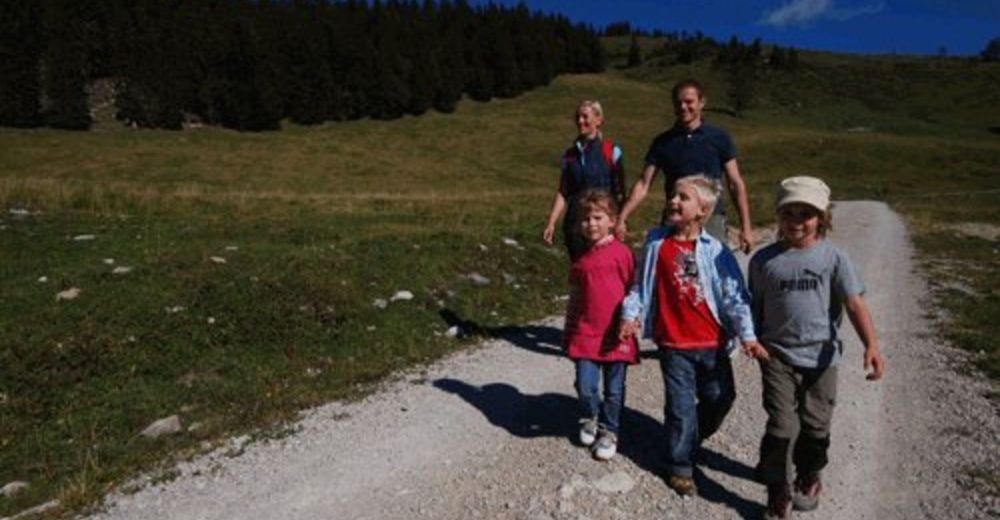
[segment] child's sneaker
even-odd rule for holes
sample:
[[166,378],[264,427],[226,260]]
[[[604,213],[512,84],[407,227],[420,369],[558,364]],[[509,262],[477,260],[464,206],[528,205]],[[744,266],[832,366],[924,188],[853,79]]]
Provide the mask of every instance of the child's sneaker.
[[688,477],[677,475],[671,475],[668,480],[667,485],[682,497],[687,496],[693,496],[697,494],[697,487],[692,477]]
[[781,520],[790,519],[792,506],[791,495],[789,487],[786,482],[781,484],[772,484],[768,485],[768,495],[767,504],[763,516],[764,520]]
[[606,431],[602,431],[593,447],[593,455],[596,459],[604,461],[610,460],[617,453],[617,437],[614,433]]
[[598,424],[595,418],[580,419],[581,427],[579,433],[579,439],[582,445],[589,447],[594,444],[597,438],[598,428]]
[[800,511],[813,511],[818,507],[822,486],[821,480],[818,474],[797,478],[794,484],[792,494],[792,503],[795,510]]

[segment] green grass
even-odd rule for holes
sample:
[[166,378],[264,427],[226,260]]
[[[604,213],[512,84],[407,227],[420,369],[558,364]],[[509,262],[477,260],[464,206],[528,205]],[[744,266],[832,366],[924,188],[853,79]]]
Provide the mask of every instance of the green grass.
[[[355,397],[392,372],[471,344],[442,336],[452,318],[474,322],[488,332],[562,310],[554,296],[565,293],[566,264],[561,249],[543,247],[539,238],[558,175],[558,156],[574,135],[571,115],[580,99],[600,98],[606,110],[605,133],[624,147],[629,180],[634,179],[649,139],[671,122],[668,86],[684,75],[706,78],[711,106],[725,108],[725,75],[704,65],[658,69],[651,63],[647,69],[563,78],[517,99],[461,104],[454,115],[431,114],[389,122],[359,121],[249,135],[211,128],[180,132],[136,131],[103,124],[90,133],[0,130],[0,208],[30,210],[31,214],[0,214],[0,453],[0,481],[29,480],[30,490],[0,502],[0,517],[57,497],[65,504],[55,516],[85,509],[137,471],[155,469],[172,455],[197,452],[203,442],[258,428],[280,428],[301,409],[330,399]],[[808,172],[829,180],[837,198],[885,199],[906,215],[930,271],[946,282],[935,287],[935,298],[947,311],[948,339],[982,354],[980,364],[996,378],[999,353],[986,338],[997,337],[997,241],[959,237],[950,225],[968,221],[997,225],[998,182],[1000,141],[983,129],[1000,118],[988,95],[948,117],[947,102],[932,95],[945,81],[919,70],[907,96],[883,110],[856,84],[829,87],[813,76],[764,78],[762,92],[793,92],[799,103],[763,101],[741,120],[715,110],[709,118],[734,133],[757,225],[769,225],[772,185],[783,176]],[[137,436],[149,422],[172,413],[201,428],[154,442]],[[858,83],[879,63],[820,55],[816,67],[847,67],[843,77]],[[654,221],[660,198],[654,194],[630,223],[635,230]],[[996,69],[974,70],[970,80],[954,86],[960,92],[976,92]],[[406,289],[416,298],[379,309],[372,302]],[[474,271],[492,279],[488,286],[476,287],[463,276]],[[74,286],[83,290],[75,300],[56,301],[56,293]],[[955,280],[964,280],[974,293],[952,294]],[[871,126],[871,133],[846,132],[853,126]],[[504,237],[517,239],[523,248],[503,245]],[[126,275],[111,274],[115,266],[132,267]]]

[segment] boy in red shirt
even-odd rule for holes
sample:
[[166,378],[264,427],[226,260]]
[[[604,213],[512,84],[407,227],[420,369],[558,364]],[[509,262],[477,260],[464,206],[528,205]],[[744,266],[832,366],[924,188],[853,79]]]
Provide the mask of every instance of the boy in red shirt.
[[[667,205],[667,225],[649,231],[637,282],[624,303],[621,338],[631,338],[641,329],[654,338],[662,353],[661,366],[665,387],[665,419],[668,438],[668,485],[681,495],[694,495],[697,491],[693,478],[694,455],[700,443],[719,429],[736,396],[729,353],[737,337],[750,357],[767,357],[767,351],[757,342],[742,274],[734,257],[727,247],[703,230],[703,223],[710,216],[718,196],[715,184],[702,174],[678,179]],[[645,316],[645,327],[639,319]]]

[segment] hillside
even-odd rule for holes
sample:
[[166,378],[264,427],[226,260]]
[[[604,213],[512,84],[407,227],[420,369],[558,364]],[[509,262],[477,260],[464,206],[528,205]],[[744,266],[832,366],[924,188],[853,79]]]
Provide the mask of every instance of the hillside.
[[[572,112],[580,98],[600,98],[608,114],[605,132],[625,149],[627,174],[633,180],[649,139],[671,121],[668,93],[672,81],[691,74],[707,80],[713,121],[733,131],[750,189],[756,224],[769,225],[771,185],[783,176],[807,171],[828,179],[837,199],[881,199],[905,213],[949,317],[947,337],[981,354],[980,364],[997,375],[996,332],[998,268],[995,234],[1000,142],[988,129],[1000,123],[994,89],[997,67],[948,61],[884,58],[804,55],[809,74],[761,78],[760,103],[738,118],[728,115],[725,76],[705,63],[659,68],[651,59],[640,69],[564,77],[518,98],[480,103],[463,100],[451,116],[434,113],[387,122],[363,120],[306,127],[285,123],[281,133],[248,134],[210,127],[178,132],[130,129],[105,124],[88,133],[0,129],[0,262],[5,303],[0,313],[0,482],[28,481],[30,488],[0,503],[0,516],[58,497],[67,512],[86,506],[139,470],[155,468],[172,453],[199,452],[229,434],[281,435],[280,425],[304,407],[363,393],[395,369],[431,359],[561,309],[566,265],[561,250],[544,247],[539,238],[556,178],[558,153],[573,139]],[[151,421],[178,413],[186,431],[157,441],[136,436]],[[867,87],[871,69],[891,69],[886,83],[905,91]],[[650,196],[632,226],[654,221],[656,199]],[[446,334],[456,324],[467,337],[455,340]],[[389,300],[405,289],[414,299]]]

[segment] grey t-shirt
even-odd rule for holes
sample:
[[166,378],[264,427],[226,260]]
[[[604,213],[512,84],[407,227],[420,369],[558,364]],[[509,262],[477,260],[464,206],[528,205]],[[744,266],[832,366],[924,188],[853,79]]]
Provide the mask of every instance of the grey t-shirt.
[[848,256],[822,239],[812,246],[803,250],[789,248],[780,243],[773,244],[757,252],[751,260],[749,268],[749,287],[752,297],[752,308],[757,336],[761,342],[776,350],[787,363],[804,368],[823,368],[838,364],[842,349],[837,330],[842,320],[844,303],[849,296],[864,293],[864,287]]

